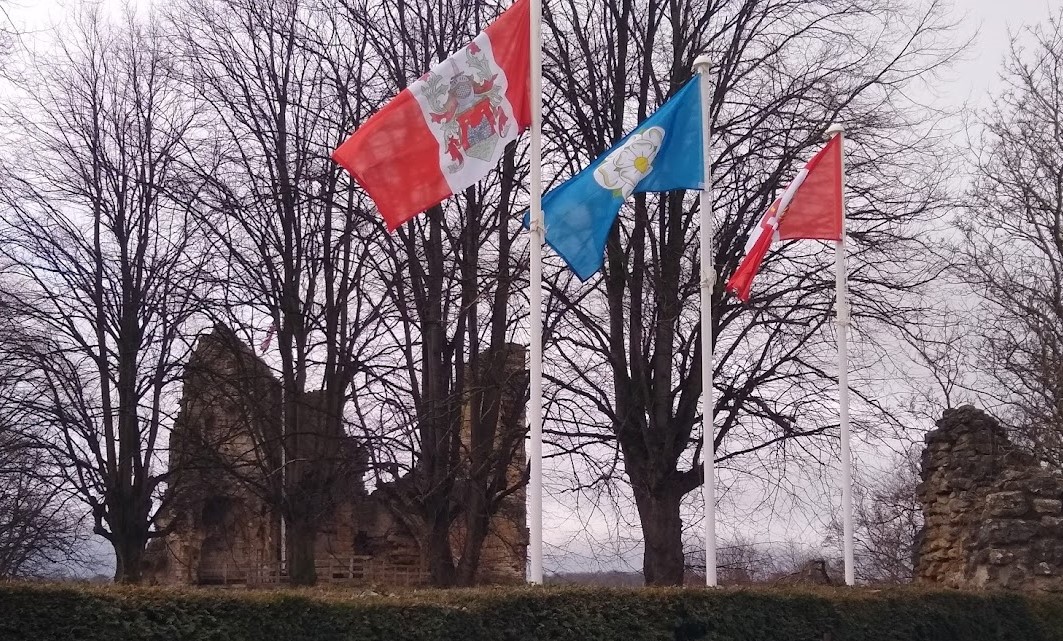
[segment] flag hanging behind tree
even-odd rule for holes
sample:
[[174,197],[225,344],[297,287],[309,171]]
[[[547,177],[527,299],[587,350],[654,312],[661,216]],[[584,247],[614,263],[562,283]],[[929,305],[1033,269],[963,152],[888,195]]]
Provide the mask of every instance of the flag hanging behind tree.
[[259,351],[264,354],[269,347],[272,339],[276,331],[277,327],[276,322],[272,322],[270,326],[264,339],[261,341]]
[[696,79],[689,82],[644,122],[586,168],[544,196],[542,202],[547,242],[565,261],[581,280],[587,280],[602,267],[606,240],[623,203],[633,193],[668,191],[682,189],[702,189],[704,182],[701,113],[699,87]]
[[374,200],[390,232],[418,214],[483,179],[497,164],[506,145],[530,125],[530,16],[528,0],[518,0],[464,48],[432,68],[358,128],[333,154],[333,159],[346,169]]
[[726,284],[726,288],[744,302],[748,301],[753,281],[773,241],[798,239],[841,240],[843,223],[842,184],[842,157],[840,140],[836,137],[808,161],[779,198],[769,208],[757,226],[751,233],[745,247],[745,254],[738,267]]

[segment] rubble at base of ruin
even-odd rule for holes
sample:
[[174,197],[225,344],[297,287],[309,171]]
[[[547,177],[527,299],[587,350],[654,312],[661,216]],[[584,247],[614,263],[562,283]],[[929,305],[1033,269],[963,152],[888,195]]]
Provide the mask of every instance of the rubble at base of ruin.
[[945,411],[935,428],[926,436],[918,492],[924,518],[924,527],[917,546],[916,573],[919,583],[970,589],[998,589],[1063,592],[1063,474],[1042,468],[1037,459],[1016,447],[996,420],[971,405]]
[[[219,325],[200,337],[185,370],[179,414],[170,438],[171,468],[176,471],[168,486],[172,496],[159,521],[168,534],[149,543],[145,575],[151,583],[177,585],[269,585],[287,580],[281,549],[282,522],[263,496],[281,471],[281,387],[268,366],[229,329]],[[429,576],[415,535],[386,498],[404,484],[417,483],[416,470],[367,492],[363,478],[369,471],[369,455],[356,439],[337,430],[338,421],[325,421],[324,394],[313,391],[295,403],[300,434],[284,448],[290,458],[306,462],[302,473],[315,480],[307,500],[320,501],[326,512],[319,517],[314,549],[318,583],[423,585]],[[499,428],[523,431],[505,476],[515,489],[491,518],[476,573],[478,583],[523,583],[525,575],[527,540],[524,486],[523,414],[519,422]],[[525,372],[524,346],[506,344],[505,371]],[[457,559],[465,542],[461,518],[451,529],[451,546]],[[468,425],[463,425],[463,444],[470,438]],[[522,403],[522,398],[505,398],[504,403]]]

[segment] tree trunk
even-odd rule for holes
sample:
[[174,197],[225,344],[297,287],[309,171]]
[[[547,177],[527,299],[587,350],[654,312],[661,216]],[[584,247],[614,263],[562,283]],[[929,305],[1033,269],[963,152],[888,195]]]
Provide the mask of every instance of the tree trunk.
[[317,580],[315,561],[316,527],[310,519],[304,516],[296,516],[291,519],[288,535],[288,567],[290,584],[307,586],[316,584]]
[[455,583],[456,576],[452,550],[450,544],[450,520],[444,515],[437,515],[432,524],[428,539],[425,545],[426,562],[429,573],[429,581],[433,587],[452,587]]
[[112,544],[116,559],[116,568],[114,578],[114,583],[131,584],[138,584],[142,582],[143,574],[143,559],[146,543],[146,537],[134,535],[122,535],[116,532],[112,536]]
[[679,586],[683,584],[685,563],[682,541],[682,523],[680,512],[682,493],[677,489],[664,484],[660,487],[648,489],[646,484],[639,482],[633,478],[634,493],[641,520],[645,545],[644,558],[644,578],[646,585],[662,585]]
[[457,568],[456,583],[463,587],[470,587],[475,585],[477,581],[476,573],[479,568],[482,554],[483,545],[489,529],[490,519],[485,499],[482,493],[474,491],[466,495],[467,504],[465,508],[466,512],[463,519],[465,528],[462,555]]

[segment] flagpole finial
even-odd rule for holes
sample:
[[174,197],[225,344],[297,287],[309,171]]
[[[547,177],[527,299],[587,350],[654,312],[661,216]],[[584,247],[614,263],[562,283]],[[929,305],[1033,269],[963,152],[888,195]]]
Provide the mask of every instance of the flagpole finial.
[[706,54],[700,54],[694,61],[693,66],[694,72],[707,74],[711,66],[712,60],[710,56]]
[[839,134],[844,133],[845,129],[841,123],[832,123],[828,128],[825,133],[830,136],[834,137],[832,136]]

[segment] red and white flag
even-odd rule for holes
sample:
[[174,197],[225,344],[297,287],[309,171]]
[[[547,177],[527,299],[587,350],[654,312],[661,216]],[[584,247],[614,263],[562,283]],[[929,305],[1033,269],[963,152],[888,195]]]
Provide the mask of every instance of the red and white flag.
[[726,284],[726,290],[732,292],[743,302],[748,301],[753,280],[774,240],[811,239],[840,241],[842,237],[843,226],[842,175],[842,149],[840,137],[836,136],[808,162],[777,200],[771,205],[758,225],[751,233],[745,247],[745,255],[734,273]]
[[346,169],[373,199],[391,231],[432,206],[478,182],[496,167],[506,145],[531,124],[530,80],[530,19],[529,0],[518,0],[469,44],[431,69],[370,118],[333,152],[333,159]]
[[273,322],[269,328],[266,335],[264,339],[260,344],[259,349],[260,353],[264,354],[269,347],[271,343],[272,338],[277,330],[276,322]]

